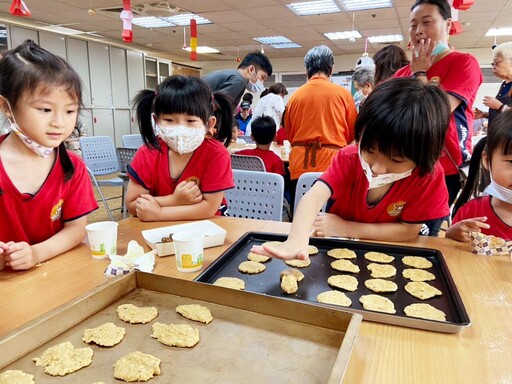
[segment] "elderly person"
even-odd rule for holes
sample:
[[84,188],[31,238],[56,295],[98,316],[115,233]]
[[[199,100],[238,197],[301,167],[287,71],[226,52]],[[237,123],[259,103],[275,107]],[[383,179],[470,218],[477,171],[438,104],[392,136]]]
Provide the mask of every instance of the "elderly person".
[[354,127],[357,111],[351,94],[347,89],[331,82],[330,77],[333,71],[334,61],[333,52],[326,46],[322,45],[313,48],[306,53],[304,60],[308,81],[292,94],[287,104],[284,119],[284,125],[288,139],[291,143],[292,149],[289,158],[289,169],[292,182],[298,179],[304,172],[322,172],[327,169],[338,150],[354,140]]
[[352,80],[356,91],[361,93],[362,97],[355,103],[358,111],[363,104],[366,98],[370,93],[373,89],[374,85],[374,76],[375,72],[373,68],[367,67],[361,67],[356,69],[352,76]]
[[445,179],[449,194],[449,206],[453,203],[461,187],[459,167],[469,161],[471,154],[471,135],[473,123],[473,103],[483,78],[478,61],[471,55],[453,50],[448,46],[449,32],[452,24],[450,3],[445,0],[416,0],[410,11],[410,40],[413,47],[413,52],[411,63],[396,72],[395,77],[404,77],[413,76],[425,83],[429,82],[438,83],[443,90],[447,92],[451,111],[450,123],[445,141],[445,149],[440,161],[445,173]]
[[497,115],[506,110],[512,108],[512,42],[506,42],[499,45],[494,49],[492,66],[494,75],[504,80],[496,97],[489,96],[485,96],[482,103],[489,108],[488,114],[477,109],[475,111],[475,119],[488,118],[488,127],[492,129],[492,121]]

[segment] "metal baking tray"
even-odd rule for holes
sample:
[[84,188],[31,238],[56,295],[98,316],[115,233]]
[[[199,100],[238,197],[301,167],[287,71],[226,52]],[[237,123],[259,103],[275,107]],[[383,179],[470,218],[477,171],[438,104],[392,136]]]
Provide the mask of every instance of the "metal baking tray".
[[[121,356],[138,350],[161,359],[161,375],[153,377],[151,383],[241,383],[254,381],[270,383],[286,382],[307,383],[341,383],[362,317],[356,314],[323,306],[307,306],[291,301],[284,303],[280,299],[195,282],[139,272],[135,272],[111,280],[77,299],[58,308],[0,339],[0,372],[10,369],[20,369],[35,376],[35,383],[88,383],[102,381],[106,383],[121,382],[113,378],[113,365]],[[42,367],[36,367],[32,360],[49,347],[68,340],[76,347],[88,346],[94,350],[92,365],[62,377],[52,377],[45,374]],[[152,324],[157,321],[164,323],[187,323],[199,329],[200,341],[193,349],[168,347],[150,337]],[[106,322],[112,322],[126,329],[126,336],[118,345],[108,348],[85,344],[81,339],[85,328],[95,327]],[[117,317],[116,307],[124,302],[142,306],[156,306],[159,312],[158,317],[148,324],[126,324]],[[214,320],[208,325],[190,321],[175,313],[177,304],[201,303],[211,310]]]
[[[237,277],[245,281],[247,291],[289,299],[316,303],[317,294],[325,291],[338,289],[328,285],[327,280],[331,275],[348,274],[357,278],[359,282],[357,291],[353,292],[342,291],[352,300],[352,307],[340,307],[345,310],[363,314],[363,320],[366,320],[439,332],[454,333],[460,332],[462,328],[470,325],[470,320],[441,252],[433,249],[400,246],[358,241],[343,240],[330,238],[310,238],[309,244],[319,248],[319,254],[311,256],[311,265],[306,268],[298,268],[306,277],[299,284],[299,289],[295,294],[289,295],[281,291],[279,274],[282,270],[292,268],[279,259],[272,259],[265,263],[266,269],[263,273],[252,275],[245,274],[238,271],[238,265],[245,260],[252,246],[268,241],[285,241],[287,236],[260,232],[248,232],[228,249],[198,277],[196,281],[212,283],[220,277],[228,276]],[[392,264],[397,268],[396,277],[388,278],[399,285],[396,293],[379,293],[394,302],[397,313],[393,314],[364,310],[359,300],[360,295],[375,294],[364,286],[364,281],[372,277],[366,267],[370,263],[362,256],[369,251],[382,252],[396,257]],[[443,291],[442,295],[426,300],[417,299],[404,290],[404,285],[410,281],[402,277],[403,268],[412,268],[404,266],[400,259],[404,256],[420,256],[432,261],[433,267],[427,270],[435,275],[437,279],[427,282]],[[356,274],[336,271],[329,264],[337,259],[327,256],[327,251],[333,248],[347,248],[356,252],[358,259],[351,260],[360,267],[360,272]],[[445,312],[447,321],[443,322],[420,319],[406,316],[403,309],[411,303],[427,303]]]

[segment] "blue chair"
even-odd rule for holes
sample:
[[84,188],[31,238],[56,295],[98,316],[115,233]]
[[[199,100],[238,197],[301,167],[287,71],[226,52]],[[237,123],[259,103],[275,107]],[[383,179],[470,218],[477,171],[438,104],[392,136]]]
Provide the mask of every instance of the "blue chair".
[[[306,172],[299,177],[295,193],[294,209],[294,213],[295,213],[300,200],[311,187],[313,184],[322,174],[321,172]],[[325,204],[320,212],[325,212]]]
[[108,200],[119,198],[119,196],[113,197],[106,199],[100,187],[102,186],[117,187],[121,187],[121,196],[123,213],[125,210],[124,204],[125,186],[125,182],[118,176],[107,179],[97,179],[97,176],[102,176],[120,172],[120,168],[114,144],[111,138],[107,136],[92,136],[88,137],[82,137],[79,139],[83,158],[92,181],[96,188],[111,220],[115,221],[107,201]]
[[241,217],[255,219],[281,221],[283,208],[284,180],[282,176],[274,173],[258,172],[243,170],[233,169],[235,188],[225,192],[226,199],[228,200],[228,216],[235,217]]
[[254,156],[231,154],[231,165],[232,169],[236,169],[256,171],[260,171],[264,172],[266,171],[265,166],[263,161],[260,157]]
[[122,138],[123,147],[128,148],[133,148],[137,149],[141,146],[143,145],[143,140],[141,135],[139,134],[132,134],[128,135],[123,135]]

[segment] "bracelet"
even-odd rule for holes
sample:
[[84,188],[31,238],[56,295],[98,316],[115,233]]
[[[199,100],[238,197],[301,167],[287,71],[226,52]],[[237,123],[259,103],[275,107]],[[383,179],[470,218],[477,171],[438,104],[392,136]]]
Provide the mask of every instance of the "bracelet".
[[412,75],[414,78],[418,78],[419,76],[423,76],[427,77],[427,72],[423,70],[419,70],[421,71],[417,71],[412,74]]

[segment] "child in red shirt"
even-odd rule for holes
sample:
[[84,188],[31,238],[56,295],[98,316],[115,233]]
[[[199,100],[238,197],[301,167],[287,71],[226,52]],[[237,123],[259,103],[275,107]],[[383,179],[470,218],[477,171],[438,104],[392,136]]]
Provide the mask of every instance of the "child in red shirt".
[[0,137],[0,209],[2,222],[0,226],[0,269],[7,265],[16,270],[25,270],[67,251],[81,243],[86,234],[87,214],[98,208],[93,192],[91,182],[84,163],[78,156],[66,150],[64,140],[75,130],[82,103],[82,87],[80,77],[66,61],[41,48],[30,39],[16,48],[5,53],[0,63],[0,108],[10,124],[10,133]]
[[273,152],[270,148],[271,145],[276,133],[276,125],[274,120],[269,116],[261,116],[252,121],[252,137],[256,144],[256,149],[247,149],[236,152],[238,153],[236,154],[260,157],[263,161],[267,172],[276,173],[284,176],[285,172],[283,162],[280,157]]

